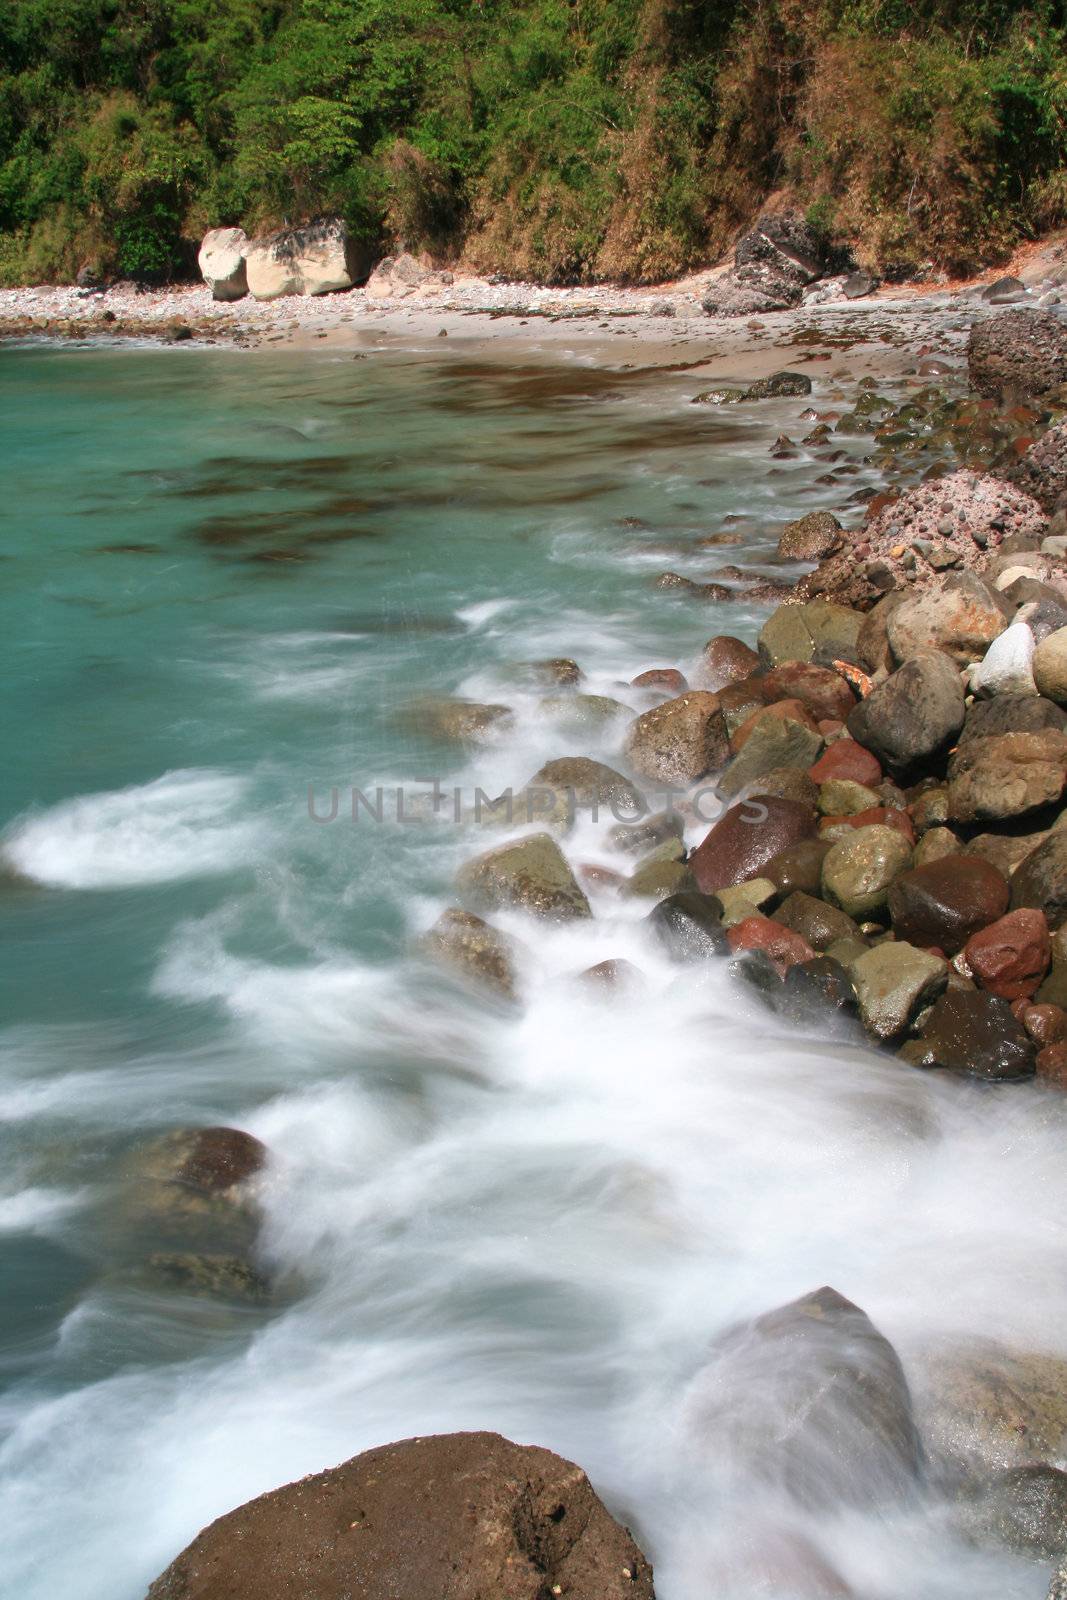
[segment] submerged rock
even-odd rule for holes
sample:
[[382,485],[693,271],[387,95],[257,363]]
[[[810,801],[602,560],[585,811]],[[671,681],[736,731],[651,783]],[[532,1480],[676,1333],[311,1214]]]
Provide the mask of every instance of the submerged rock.
[[515,999],[516,987],[513,941],[479,917],[467,911],[451,908],[445,911],[423,939],[422,947],[434,958],[466,979],[496,992],[508,999]]
[[861,1309],[831,1288],[825,1287],[729,1331],[717,1343],[712,1362],[698,1381],[693,1410],[714,1457],[782,1490],[807,1508],[830,1509],[845,1505],[871,1506],[908,1497],[918,1489],[922,1457],[907,1382],[896,1352]]
[[646,808],[641,794],[631,781],[605,764],[585,757],[561,757],[545,763],[529,781],[527,789],[543,786],[566,792],[578,809],[589,810],[608,807],[624,816],[641,817]]
[[673,958],[682,961],[699,961],[726,954],[729,947],[727,929],[722,925],[722,904],[713,896],[695,892],[685,892],[672,895],[660,901],[647,918],[650,927]]
[[610,1516],[581,1469],[544,1449],[517,1445],[493,1433],[468,1433],[417,1438],[367,1451],[346,1463],[261,1496],[210,1524],[150,1587],[147,1600],[276,1600],[392,1600],[433,1596],[435,1600],[542,1600],[563,1593],[571,1600],[653,1600],[652,1570],[626,1529]]
[[923,1438],[940,1476],[973,1481],[987,1478],[990,1473],[1037,1462],[1067,1459],[1067,1360],[1044,1353],[1016,1350],[990,1341],[978,1340],[965,1344],[947,1345],[917,1353],[907,1364]]
[[785,525],[778,540],[777,553],[782,560],[820,561],[840,549],[844,541],[842,526],[835,516],[826,510],[810,513]]
[[479,909],[521,909],[547,921],[561,922],[592,917],[589,905],[557,843],[549,834],[540,833],[491,850],[465,864],[457,875],[457,884],[464,898]]

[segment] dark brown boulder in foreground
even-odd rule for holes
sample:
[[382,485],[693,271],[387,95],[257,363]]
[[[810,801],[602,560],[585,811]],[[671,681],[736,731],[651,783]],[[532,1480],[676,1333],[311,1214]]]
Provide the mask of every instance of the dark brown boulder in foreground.
[[653,1600],[652,1569],[626,1530],[609,1515],[580,1468],[544,1449],[517,1445],[494,1433],[467,1433],[413,1439],[371,1450],[341,1465],[273,1491],[225,1515],[205,1529],[151,1586],[147,1600],[542,1600],[559,1592],[574,1600]]

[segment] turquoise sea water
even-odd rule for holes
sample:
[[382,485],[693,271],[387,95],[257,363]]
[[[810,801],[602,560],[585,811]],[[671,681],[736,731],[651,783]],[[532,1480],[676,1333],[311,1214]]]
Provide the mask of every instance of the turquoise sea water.
[[[852,495],[865,474],[818,486],[819,463],[770,457],[774,436],[803,431],[803,400],[725,411],[688,404],[697,384],[683,372],[603,370],[586,358],[481,357],[456,340],[448,351],[245,355],[197,350],[28,348],[0,350],[3,481],[0,609],[7,735],[0,779],[0,908],[6,992],[0,1047],[0,1539],[0,1594],[21,1600],[132,1600],[203,1523],[258,1492],[392,1438],[455,1427],[493,1427],[579,1459],[656,1560],[662,1600],[698,1600],[737,1523],[736,1486],[700,1430],[694,1395],[711,1338],[729,1322],[831,1281],[904,1345],[975,1330],[1066,1351],[1061,1110],[1038,1093],[995,1098],[789,1034],[734,993],[724,975],[679,976],[644,941],[642,907],[598,898],[593,925],[523,938],[524,1009],[513,1017],[455,991],[412,954],[411,942],[447,902],[452,871],[483,839],[454,829],[345,820],[350,789],[520,786],[546,758],[573,752],[619,760],[620,728],[576,731],[562,705],[546,709],[523,663],[564,654],[582,662],[586,688],[638,711],[653,702],[625,685],[650,665],[691,666],[711,632],[755,633],[759,610],[679,599],[651,582],[665,568],[702,577],[726,561],[767,566],[781,520]],[[164,1293],[133,1274],[112,1219],[124,1158],[142,1139],[179,1125],[226,1122],[253,1130],[272,1150],[263,1251],[285,1288],[275,1306],[249,1308]],[[773,1504],[865,1595],[979,1600],[1043,1594],[1043,1573],[958,1547],[936,1513],[822,1521]],[[456,693],[513,707],[514,727],[476,753],[432,742],[404,717],[418,696]],[[572,975],[610,955],[628,955],[647,975],[639,993],[597,1000]],[[572,861],[612,862],[603,837],[587,831],[567,845]],[[308,816],[309,786],[324,809],[336,784],[343,813],[326,826]],[[745,537],[739,549],[696,546],[727,524]]]

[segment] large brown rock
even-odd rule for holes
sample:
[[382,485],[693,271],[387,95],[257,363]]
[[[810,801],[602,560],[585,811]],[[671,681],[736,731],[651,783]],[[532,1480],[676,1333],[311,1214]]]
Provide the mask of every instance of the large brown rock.
[[810,512],[805,516],[788,523],[783,527],[778,541],[777,554],[783,560],[820,561],[840,549],[844,541],[842,526],[832,513],[826,511]]
[[528,790],[542,786],[564,791],[578,808],[593,810],[605,806],[620,814],[620,818],[639,816],[644,809],[642,797],[636,787],[625,777],[603,763],[584,757],[563,757],[546,762],[526,785]]
[[772,919],[801,936],[815,952],[824,952],[838,940],[858,935],[858,925],[846,914],[808,892],[794,891],[783,902]]
[[702,891],[707,893],[757,877],[768,862],[790,847],[810,838],[815,833],[815,818],[812,810],[793,801],[769,796],[757,801],[746,801],[730,807],[714,824],[690,858],[689,864]]
[[559,922],[587,918],[592,915],[588,902],[555,840],[549,834],[536,834],[491,850],[466,863],[457,875],[457,884],[465,898],[478,910],[521,909],[545,920]]
[[417,1438],[367,1451],[346,1463],[268,1493],[223,1516],[204,1530],[150,1587],[147,1600],[437,1600],[544,1600],[555,1593],[572,1600],[653,1600],[652,1570],[628,1532],[610,1516],[580,1468],[544,1449],[518,1445],[490,1432]]
[[716,1458],[743,1463],[750,1473],[813,1508],[831,1508],[846,1504],[865,1507],[905,1497],[916,1489],[922,1451],[913,1419],[907,1382],[895,1351],[862,1310],[831,1288],[825,1287],[731,1330],[718,1343],[712,1363],[697,1382],[696,1417]]
[[476,987],[491,989],[509,1000],[515,998],[516,984],[513,941],[473,913],[454,908],[445,911],[423,939],[423,947],[430,956]]
[[999,398],[1022,398],[1040,395],[1067,381],[1067,323],[1053,312],[1037,309],[1017,309],[975,322],[971,327],[968,344],[968,369],[971,386],[981,394]]
[[887,621],[887,637],[894,661],[899,664],[932,648],[942,651],[961,667],[983,656],[989,645],[1008,628],[1006,612],[1010,610],[988,586],[972,573],[964,572],[936,580],[925,590],[906,595],[890,614]]
[[959,951],[971,936],[1003,915],[1009,903],[1009,886],[1001,874],[988,862],[968,854],[956,854],[906,872],[897,878],[888,892],[888,906],[896,936],[921,948],[936,947],[950,955]]
[[1056,802],[1061,796],[1067,776],[1067,734],[1055,729],[1046,729],[1040,732],[1010,733],[970,739],[955,752],[948,766],[949,820],[961,823],[991,822],[1021,816]]
[[832,845],[831,841],[812,836],[778,852],[760,868],[760,874],[771,882],[778,893],[783,898],[795,892],[813,896],[820,892],[822,864]]
[[709,640],[705,646],[695,675],[698,687],[715,692],[729,684],[745,680],[758,670],[760,663],[759,655],[742,641],[734,636],[720,635]]
[[919,1352],[906,1363],[915,1399],[916,1414],[936,1473],[976,1481],[995,1471],[1035,1462],[1062,1460],[1067,1452],[1067,1360],[1043,1353],[1018,1351],[991,1341],[976,1341],[965,1346],[945,1345]]
[[1067,828],[1055,828],[1016,868],[1011,884],[1011,908],[1033,907],[1044,912],[1050,927],[1057,928],[1067,919]]
[[648,780],[666,785],[687,785],[723,767],[729,755],[728,735],[717,696],[711,692],[695,690],[670,700],[638,717],[628,731],[625,747],[628,757],[635,770]]
[[762,678],[760,686],[766,704],[792,699],[801,702],[816,721],[829,720],[844,721],[856,703],[855,696],[846,680],[837,672],[814,664],[797,662],[784,665],[769,672]]
[[1004,694],[987,701],[976,700],[968,709],[959,740],[961,746],[974,740],[1008,733],[1039,732],[1047,729],[1062,730],[1067,727],[1067,714],[1049,699],[1029,694]]
[[964,690],[958,672],[947,656],[937,651],[911,658],[851,711],[846,723],[852,738],[876,755],[880,761],[902,772],[944,750],[959,733],[965,718]]

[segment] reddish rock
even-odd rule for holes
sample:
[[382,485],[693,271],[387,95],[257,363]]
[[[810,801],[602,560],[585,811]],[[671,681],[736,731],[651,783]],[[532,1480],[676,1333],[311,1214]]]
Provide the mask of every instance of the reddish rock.
[[577,867],[576,875],[581,883],[590,888],[603,889],[621,889],[627,880],[624,875],[598,863],[580,863]]
[[728,930],[729,947],[735,953],[745,951],[762,951],[770,958],[781,976],[793,965],[812,958],[815,952],[802,936],[779,923],[763,916],[748,916]]
[[828,747],[809,771],[809,775],[819,784],[835,779],[849,780],[873,787],[882,781],[883,771],[878,759],[870,752],[850,738],[838,739]]
[[813,732],[818,732],[815,720],[801,701],[795,700],[782,700],[770,705],[766,705],[755,711],[736,729],[731,738],[731,748],[735,754],[741,750],[757,727],[767,721],[774,720],[796,722]]
[[780,853],[812,836],[815,831],[814,812],[806,806],[792,800],[769,796],[759,800],[744,801],[729,808],[715,823],[690,858],[689,865],[705,895],[760,875],[761,869]]
[[518,1445],[490,1432],[416,1438],[371,1450],[345,1463],[263,1495],[224,1516],[202,1531],[150,1588],[148,1600],[392,1600],[432,1596],[434,1600],[473,1600],[477,1595],[502,1600],[538,1600],[551,1594],[565,1594],[569,1600],[653,1600],[651,1568],[627,1531],[610,1516],[580,1468],[544,1449]]
[[1037,1074],[1044,1079],[1063,1087],[1067,1087],[1067,1043],[1059,1042],[1047,1045],[1038,1052],[1035,1064]]
[[729,730],[737,729],[749,716],[761,709],[763,705],[758,678],[744,680],[728,685],[718,693],[719,705]]
[[1039,1047],[1060,1043],[1067,1040],[1067,1012],[1057,1004],[1027,1004],[1021,1018],[1026,1031]]
[[1009,891],[1005,877],[987,862],[973,855],[955,854],[913,869],[899,877],[889,890],[888,905],[896,936],[921,948],[937,946],[951,956],[964,947],[974,934],[1003,916],[1008,907]]
[[1003,916],[971,937],[964,946],[964,955],[973,975],[983,988],[1010,1001],[1018,1001],[1032,996],[1051,963],[1051,943],[1046,918],[1040,910],[1020,909]]
[[608,958],[586,969],[580,975],[581,981],[593,988],[613,988],[621,985],[628,986],[637,982],[641,976],[640,969],[624,958]]
[[821,827],[822,831],[843,825],[855,828],[860,828],[875,825],[883,825],[897,830],[914,845],[916,837],[913,821],[906,811],[895,807],[870,807],[862,811],[849,815],[826,816],[822,820]]
[[855,696],[845,679],[831,669],[808,663],[786,663],[767,673],[761,682],[761,691],[767,705],[779,700],[795,699],[803,703],[817,721],[826,720],[844,721],[855,704]]
[[641,673],[631,681],[631,687],[661,689],[672,695],[680,695],[689,688],[685,678],[677,669],[651,669]]
[[817,721],[818,730],[823,736],[825,740],[829,741],[836,738],[844,730],[844,723],[835,719],[821,719]]
[[189,1141],[188,1152],[174,1176],[177,1182],[207,1192],[224,1192],[248,1179],[262,1169],[267,1159],[266,1147],[254,1136],[244,1131],[226,1127],[209,1127],[196,1132]]
[[698,676],[701,686],[714,690],[745,680],[760,668],[760,659],[756,651],[734,636],[715,636],[704,646]]

